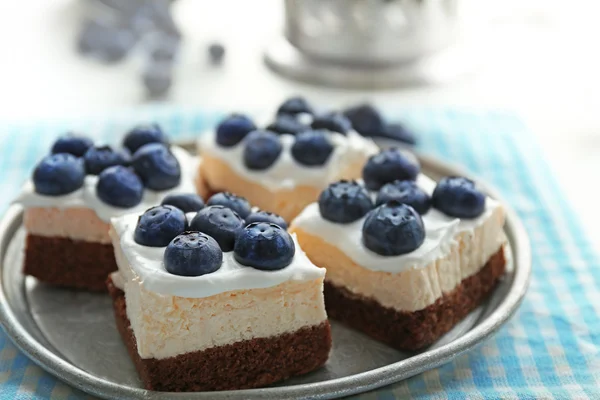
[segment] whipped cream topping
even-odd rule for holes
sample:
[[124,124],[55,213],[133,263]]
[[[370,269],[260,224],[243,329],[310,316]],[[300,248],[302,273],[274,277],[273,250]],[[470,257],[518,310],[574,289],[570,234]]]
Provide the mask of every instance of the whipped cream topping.
[[20,194],[14,202],[20,204],[26,208],[40,207],[65,209],[72,208],[81,208],[92,209],[102,221],[109,222],[111,218],[134,212],[139,212],[161,203],[163,198],[172,193],[195,193],[194,178],[198,168],[199,158],[191,155],[185,150],[176,146],[172,146],[171,151],[178,160],[181,168],[181,179],[179,185],[166,191],[155,191],[145,188],[142,200],[139,204],[131,208],[123,208],[115,207],[105,203],[96,196],[96,186],[99,176],[87,175],[81,188],[69,194],[58,196],[49,196],[36,193],[32,180],[28,180],[24,185]]
[[[299,228],[308,233],[321,238],[325,241],[338,248],[356,263],[369,270],[397,273],[413,268],[423,268],[438,259],[445,257],[450,253],[452,246],[456,244],[456,235],[462,232],[472,232],[486,221],[501,204],[486,196],[486,204],[484,212],[478,217],[473,219],[461,219],[449,216],[433,208],[422,216],[426,234],[424,243],[420,247],[409,253],[397,256],[382,256],[368,249],[364,244],[362,238],[362,229],[366,216],[349,224],[334,223],[323,218],[320,213],[318,203],[313,203],[306,207],[300,215],[292,222],[292,226]],[[421,173],[417,179],[417,185],[427,193],[431,195],[437,183]]]
[[[317,267],[309,260],[298,244],[296,236],[292,235],[296,250],[291,264],[282,269],[274,271],[264,271],[242,265],[235,260],[233,252],[224,252],[221,268],[213,273],[195,277],[178,276],[167,272],[164,266],[163,259],[166,247],[148,247],[137,244],[134,239],[134,235],[139,213],[134,213],[110,220],[118,238],[121,250],[134,273],[140,280],[146,290],[162,294],[192,298],[202,298],[229,291],[272,287],[287,281],[307,281],[317,279],[325,275],[325,269]],[[187,218],[192,219],[195,213],[187,213]]]
[[378,148],[372,140],[363,137],[355,131],[350,131],[346,136],[336,132],[330,132],[330,139],[334,146],[334,150],[324,165],[318,166],[306,166],[297,162],[291,154],[291,148],[296,137],[291,134],[281,134],[282,152],[274,164],[267,169],[258,171],[248,169],[244,164],[243,157],[245,145],[243,140],[233,147],[223,147],[216,142],[215,132],[207,132],[201,135],[198,141],[199,154],[206,153],[225,162],[240,176],[247,180],[261,184],[274,190],[283,189],[292,189],[297,186],[304,185],[316,187],[323,187],[342,176],[345,171],[358,163],[363,163],[367,157],[378,152]]

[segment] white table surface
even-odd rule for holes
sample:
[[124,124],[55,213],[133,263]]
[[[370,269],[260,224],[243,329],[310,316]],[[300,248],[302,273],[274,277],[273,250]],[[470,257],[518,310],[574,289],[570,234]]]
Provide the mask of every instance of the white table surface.
[[[597,183],[596,172],[600,172],[600,64],[595,40],[600,30],[597,18],[600,6],[585,0],[565,2],[546,0],[503,1],[467,0],[469,15],[476,16],[484,27],[474,40],[473,61],[480,65],[475,73],[446,85],[381,92],[366,92],[325,89],[295,83],[274,75],[262,63],[262,48],[281,31],[282,0],[245,1],[241,0],[199,1],[180,0],[175,4],[175,15],[184,35],[182,54],[176,73],[176,85],[167,102],[178,106],[235,109],[271,107],[290,94],[301,93],[316,101],[333,105],[346,104],[366,99],[387,104],[447,104],[469,108],[486,107],[516,110],[539,138],[559,180],[582,216],[592,237],[600,244],[600,214],[593,188]],[[74,50],[75,32],[88,9],[86,0],[31,0],[22,2],[4,1],[0,6],[0,120],[64,117],[79,115],[102,114],[147,103],[140,81],[141,57],[133,57],[120,65],[108,66],[78,56]],[[206,61],[206,45],[214,40],[222,41],[228,49],[223,67],[214,68]]]

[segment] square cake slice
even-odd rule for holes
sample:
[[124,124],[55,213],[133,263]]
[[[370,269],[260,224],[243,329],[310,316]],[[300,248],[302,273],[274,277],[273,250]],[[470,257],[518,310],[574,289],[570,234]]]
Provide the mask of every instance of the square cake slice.
[[[320,202],[309,205],[292,223],[290,230],[296,234],[301,245],[310,259],[317,265],[327,269],[325,284],[325,299],[328,315],[399,350],[414,351],[432,344],[484,301],[505,272],[504,210],[498,202],[475,191],[465,178],[448,178],[445,182],[459,181],[468,187],[469,210],[464,211],[470,218],[451,216],[444,212],[453,212],[440,203],[439,192],[435,182],[421,173],[415,181],[396,181],[387,187],[367,190],[362,182],[342,182],[331,185],[321,196]],[[453,202],[452,196],[446,196],[447,205]],[[477,202],[471,202],[471,193],[477,198]]]
[[288,222],[300,213],[304,207],[316,200],[320,192],[331,182],[341,179],[359,179],[363,165],[369,157],[377,152],[378,148],[370,138],[365,138],[352,129],[350,122],[338,112],[310,128],[314,118],[308,114],[303,115],[305,122],[292,115],[280,116],[265,130],[257,130],[255,123],[249,118],[241,114],[233,114],[222,121],[213,131],[204,133],[198,140],[198,149],[203,161],[199,166],[199,175],[203,179],[197,183],[199,192],[206,188],[214,192],[227,191],[246,197],[253,205],[280,215]]
[[[196,193],[194,180],[199,160],[181,148],[163,143],[151,143],[141,147],[151,151],[139,152],[131,158],[127,150],[113,148],[109,146],[93,146],[92,140],[77,136],[67,136],[57,140],[51,154],[42,159],[35,169],[30,180],[25,183],[19,196],[14,202],[24,207],[24,226],[27,234],[26,239],[24,263],[24,274],[35,277],[38,281],[55,286],[92,291],[106,291],[106,276],[117,269],[111,240],[108,233],[110,218],[132,212],[141,211],[162,201],[166,196],[176,193]],[[163,164],[167,164],[176,172],[165,178]],[[153,157],[156,163],[142,167],[144,159]],[[143,128],[134,128],[134,133]],[[124,140],[132,137],[132,132]]]
[[[293,236],[275,224],[253,223],[242,229],[260,235],[276,230],[279,238],[287,241],[287,247],[268,257],[286,256],[288,261],[253,264],[240,248],[232,249],[225,236],[212,232],[219,244],[213,243],[212,237],[198,231],[203,228],[197,221],[203,217],[237,219],[237,214],[221,206],[209,206],[199,212],[186,214],[189,230],[177,236],[165,247],[152,247],[139,244],[138,228],[146,218],[137,213],[113,219],[110,232],[113,243],[118,269],[108,280],[108,287],[113,300],[117,326],[145,388],[160,391],[210,391],[261,387],[297,375],[309,372],[321,366],[327,361],[331,347],[331,333],[324,306],[323,285],[325,270],[312,265]],[[206,261],[189,261],[190,257],[177,258],[173,253],[184,248],[179,246],[189,239],[186,250],[202,241],[209,243],[196,255]],[[167,213],[177,213],[172,210],[158,210]]]

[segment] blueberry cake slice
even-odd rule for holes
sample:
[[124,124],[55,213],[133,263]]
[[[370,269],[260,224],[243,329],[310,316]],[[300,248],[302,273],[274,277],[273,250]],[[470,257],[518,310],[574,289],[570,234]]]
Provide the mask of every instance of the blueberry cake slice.
[[316,200],[321,190],[334,180],[359,178],[362,166],[369,156],[377,152],[377,148],[370,138],[365,138],[353,130],[349,120],[340,113],[317,114],[303,98],[292,98],[281,105],[273,122],[260,129],[248,116],[237,114],[230,115],[219,124],[214,132],[206,133],[199,139],[198,146],[203,159],[197,184],[200,193],[207,188],[214,192],[226,190],[246,197],[256,206],[278,213],[288,222],[307,205]]
[[321,193],[318,202],[311,204],[292,222],[290,231],[295,233],[301,246],[316,265],[327,269],[325,284],[325,298],[328,315],[400,350],[414,351],[430,345],[478,306],[493,289],[505,270],[504,246],[506,241],[503,231],[505,215],[500,203],[481,193],[470,180],[462,177],[445,177],[437,183],[419,172],[419,166],[415,161],[397,149],[388,149],[370,158],[363,170],[363,181],[341,181],[332,184]]
[[83,136],[69,135],[59,138],[52,147],[51,154],[43,158],[36,166],[31,179],[24,186],[20,195],[15,201],[24,207],[24,224],[27,234],[24,267],[24,274],[36,277],[41,282],[58,286],[96,291],[106,291],[105,276],[117,268],[109,234],[109,221],[111,217],[142,210],[159,203],[167,195],[178,192],[195,192],[194,182],[198,161],[180,148],[168,145],[166,136],[158,125],[152,124],[136,126],[125,136],[122,149],[109,146],[95,146],[91,140]]
[[196,391],[229,390],[265,386],[289,377],[309,372],[323,365],[328,358],[331,346],[331,333],[324,306],[323,285],[325,270],[312,264],[301,249],[295,237],[287,232],[285,222],[280,216],[251,208],[245,199],[226,193],[214,194],[205,204],[198,200],[193,207],[185,207],[190,201],[171,201],[167,204],[151,208],[144,212],[112,219],[110,234],[113,242],[118,268],[109,278],[107,283],[113,302],[117,326],[146,389],[164,391]]

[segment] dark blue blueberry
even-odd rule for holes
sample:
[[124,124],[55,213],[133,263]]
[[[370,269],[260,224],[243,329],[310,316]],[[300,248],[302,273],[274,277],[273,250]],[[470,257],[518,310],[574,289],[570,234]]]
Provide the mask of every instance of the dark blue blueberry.
[[223,120],[218,126],[216,132],[216,142],[220,145],[226,147],[231,147],[236,145],[241,141],[252,131],[256,129],[254,122],[247,116],[240,114],[232,114]]
[[135,242],[143,246],[158,247],[165,247],[177,236],[183,233],[186,229],[187,221],[184,212],[178,208],[168,205],[159,205],[146,210],[143,215],[139,217],[137,225],[134,232],[134,238]]
[[128,166],[131,160],[131,157],[129,153],[126,149],[119,151],[115,151],[109,146],[102,146],[98,147],[91,147],[84,155],[84,163],[87,174],[97,175],[107,168],[112,166],[119,165]]
[[219,205],[229,208],[237,213],[241,218],[245,219],[251,212],[251,206],[247,199],[243,197],[227,192],[221,192],[215,194],[208,199],[207,204],[208,206]]
[[140,178],[129,168],[122,166],[114,166],[106,169],[99,174],[96,186],[96,194],[104,203],[121,208],[130,208],[139,204],[142,200],[144,188]]
[[275,121],[266,127],[267,130],[282,134],[297,134],[306,131],[310,129],[310,127],[300,122],[295,116],[286,114],[282,114],[277,116]]
[[282,151],[282,145],[279,136],[272,132],[266,131],[255,131],[250,133],[244,142],[245,147],[243,156],[246,167],[251,170],[264,170],[269,168],[278,158]]
[[208,49],[211,61],[216,64],[221,63],[225,54],[225,48],[222,44],[216,43],[214,43],[210,45]]
[[334,149],[334,147],[329,138],[328,132],[324,130],[310,130],[297,135],[291,149],[291,154],[298,163],[308,166],[319,166],[325,164],[331,155]]
[[327,220],[338,223],[349,223],[358,220],[368,213],[373,207],[373,203],[367,191],[364,187],[353,181],[342,180],[331,184],[320,194],[318,202],[321,216]]
[[313,114],[313,108],[304,98],[299,96],[295,96],[288,99],[283,102],[277,110],[277,114],[288,114],[295,115],[303,113]]
[[364,136],[379,136],[385,131],[385,123],[383,118],[377,109],[375,109],[372,105],[364,104],[349,108],[344,111],[344,115],[349,119],[352,124],[352,127],[360,134]]
[[133,154],[141,147],[150,143],[160,143],[167,144],[168,142],[167,138],[160,126],[157,124],[154,123],[150,124],[141,124],[136,126],[125,135],[123,142],[123,146],[125,147]]
[[376,253],[385,256],[395,256],[408,253],[420,247],[424,241],[425,237],[425,230],[421,217],[411,206],[392,200],[374,209],[367,214],[362,230],[364,243],[367,248]]
[[173,62],[176,58],[181,42],[181,38],[176,35],[171,35],[167,33],[160,33],[153,38],[153,40],[148,43],[148,50],[153,61],[164,62]]
[[402,142],[407,144],[414,145],[416,144],[416,139],[412,131],[408,129],[405,125],[401,124],[390,124],[386,126],[382,136],[388,138]]
[[57,139],[53,145],[51,151],[52,154],[65,153],[71,154],[77,157],[82,157],[86,152],[89,148],[93,146],[93,142],[90,138],[73,134],[68,134]]
[[194,212],[200,211],[205,205],[203,199],[198,195],[194,193],[181,193],[179,194],[173,194],[166,196],[163,200],[161,204],[164,205],[171,205],[180,209],[185,213]]
[[481,215],[485,209],[485,195],[476,188],[473,181],[463,177],[445,177],[439,181],[432,195],[432,202],[433,206],[447,215],[459,218],[475,218]]
[[282,217],[277,214],[266,211],[260,210],[255,212],[254,212],[249,215],[245,218],[246,224],[255,223],[259,222],[272,223],[278,225],[284,229],[287,230],[288,227],[286,221]]
[[151,61],[147,62],[142,73],[142,80],[149,96],[154,97],[164,96],[171,88],[173,81],[173,62],[170,60],[163,60],[161,61]]
[[113,25],[108,25],[98,20],[91,20],[85,22],[79,35],[77,45],[79,52],[88,55],[92,55],[102,61],[109,63],[117,62],[125,58],[131,49],[135,46],[137,39],[133,32],[129,29]]
[[167,190],[177,186],[180,182],[181,178],[181,168],[178,160],[165,145],[158,143],[151,143],[143,146],[136,151],[132,158],[132,165],[136,172],[141,178],[147,188],[157,191]]
[[315,116],[312,122],[311,127],[314,129],[325,129],[331,131],[340,133],[345,134],[352,129],[352,125],[350,121],[347,117],[340,113],[336,112],[332,112],[323,115]]
[[415,180],[419,172],[420,168],[418,164],[411,158],[395,148],[391,148],[382,151],[375,155],[370,157],[363,169],[363,179],[367,188],[371,190],[379,190],[384,184],[399,180]]
[[283,269],[291,263],[295,254],[295,245],[291,236],[288,232],[278,225],[270,223],[259,222],[250,224],[238,232],[235,243],[234,252],[234,257],[240,264],[262,270],[267,270],[269,271]]
[[376,203],[377,206],[392,200],[395,200],[401,203],[409,205],[415,209],[418,213],[422,215],[427,213],[431,206],[431,198],[426,192],[417,186],[416,182],[412,181],[394,181],[383,186],[380,190],[377,196]]
[[206,207],[198,212],[191,222],[190,227],[191,230],[203,232],[212,237],[216,240],[223,251],[226,252],[233,250],[237,232],[244,227],[244,220],[234,211],[229,208],[219,205],[215,205]]
[[85,172],[82,161],[71,154],[63,153],[60,153],[47,156],[40,161],[34,170],[32,179],[37,193],[50,196],[58,196],[70,193],[82,187],[84,182]]
[[200,232],[184,232],[173,239],[168,245],[164,253],[164,261],[165,269],[171,274],[183,276],[199,276],[211,273],[217,271],[221,266],[223,259],[223,254],[218,244],[212,237]]

